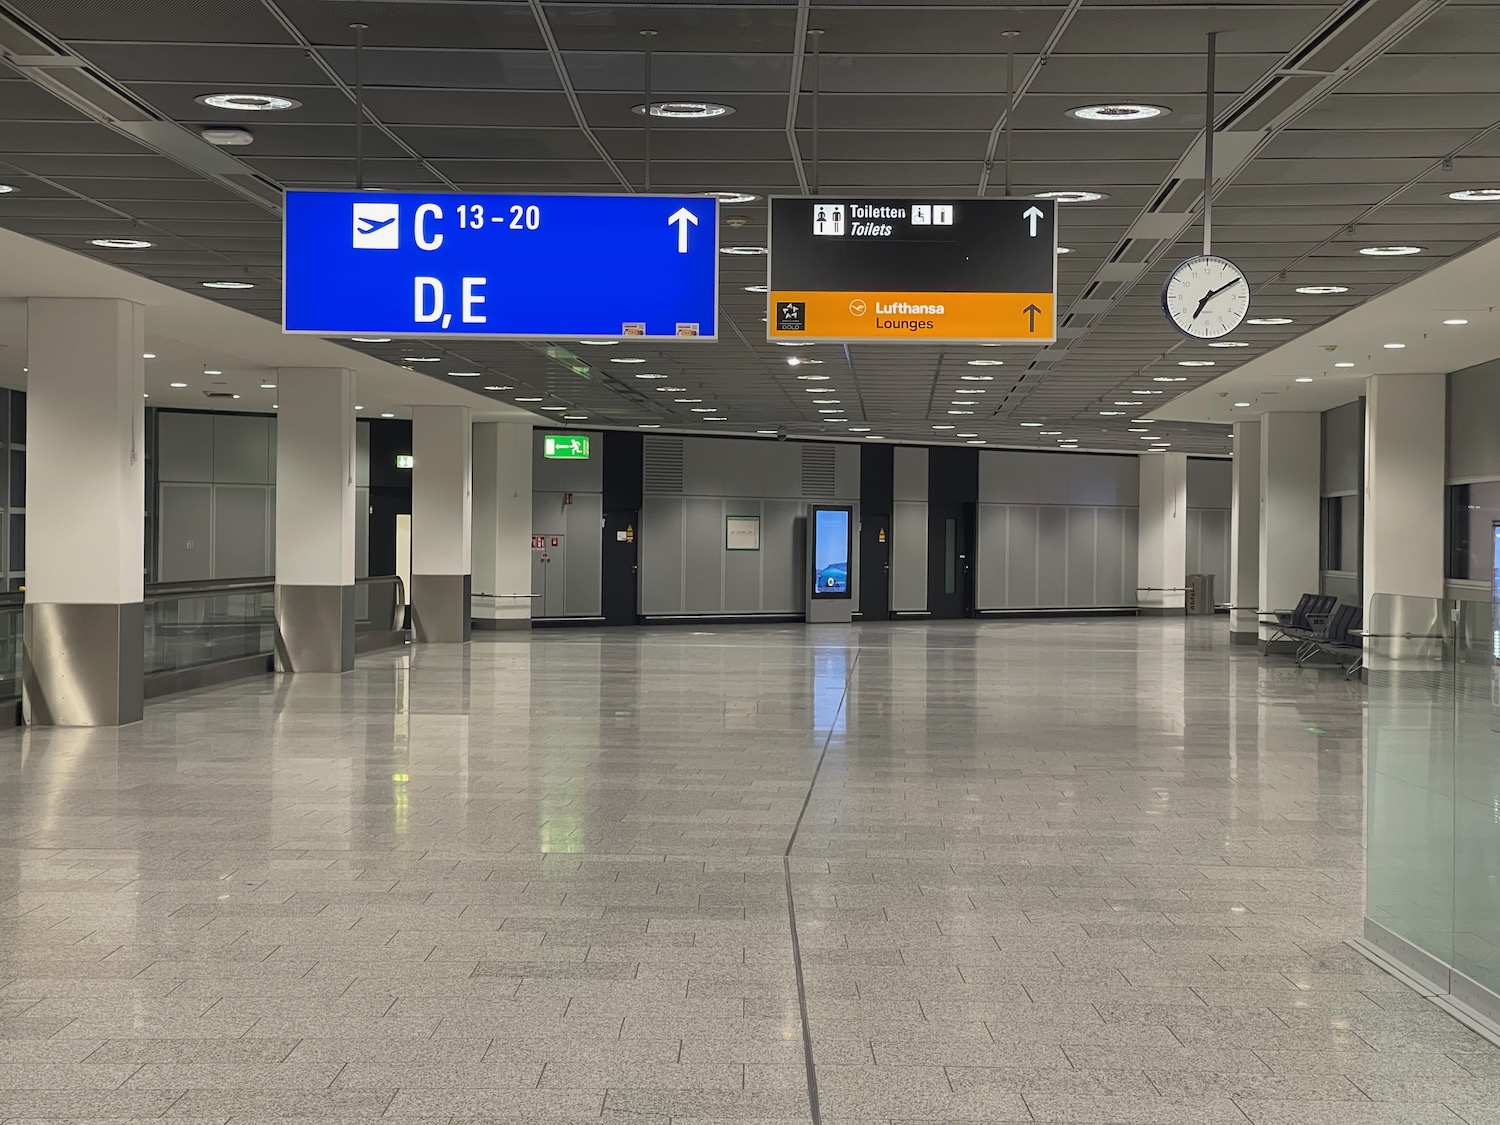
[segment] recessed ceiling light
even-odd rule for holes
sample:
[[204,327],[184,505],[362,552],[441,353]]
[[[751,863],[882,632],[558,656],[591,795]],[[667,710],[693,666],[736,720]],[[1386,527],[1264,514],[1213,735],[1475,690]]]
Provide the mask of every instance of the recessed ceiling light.
[[183,389],[189,385],[184,382],[170,382],[169,387],[176,389]]
[[967,441],[967,444],[976,445],[983,445],[987,442],[983,439],[971,439]]
[[1238,341],[1221,341],[1210,342],[1208,346],[1214,348],[1244,348],[1250,346],[1248,342]]
[[1062,431],[1051,431],[1041,430],[1038,436],[1057,436],[1061,435]]
[[1259,317],[1247,319],[1246,323],[1252,325],[1282,325],[1294,323],[1293,318],[1285,317]]
[[248,146],[254,142],[254,134],[248,129],[232,127],[207,127],[200,130],[200,135],[207,143],[221,147],[239,147]]
[[385,419],[391,419],[395,417],[394,412],[382,412],[380,416]]
[[17,190],[13,185],[5,184],[0,184],[0,195],[12,193]]
[[680,393],[685,392],[687,388],[676,386],[661,386],[654,389],[659,393]]
[[222,370],[215,369],[203,368],[203,375],[215,376],[223,374]]
[[953,415],[971,415],[975,412],[971,410],[957,409],[949,409],[946,414]]
[[970,387],[968,388],[958,388],[953,392],[959,394],[968,396],[975,395],[981,395],[987,393],[986,388]]
[[1383,344],[1383,348],[1389,350],[1399,350],[1403,349],[1407,346],[1405,343],[1395,342],[1392,342]]
[[1032,421],[1024,421],[1018,424],[1023,427],[1032,428],[1041,427],[1044,423]]
[[447,373],[450,377],[459,378],[475,378],[480,377],[482,373],[477,371],[451,371]]
[[744,291],[754,293],[765,293],[769,291],[769,287],[766,285],[751,285],[747,286],[744,286]]
[[441,362],[441,357],[408,356],[404,358],[404,362],[411,363],[428,363]]
[[483,389],[488,392],[500,392],[515,389],[511,386],[507,385],[486,385]]
[[650,423],[643,423],[638,425],[638,428],[645,429],[655,429],[660,428],[660,424]]
[[1132,103],[1117,103],[1079,107],[1066,111],[1067,116],[1082,120],[1104,122],[1127,122],[1144,120],[1164,116],[1170,113],[1169,109],[1160,106]]
[[972,438],[979,436],[975,433],[969,433],[961,432],[955,435],[958,437],[967,439]]
[[667,378],[667,376],[660,373],[638,372],[634,374],[636,378],[644,380],[658,380]]
[[842,413],[842,411],[836,408],[823,408],[818,411],[818,413],[826,415],[834,415]]
[[1490,188],[1465,189],[1448,193],[1448,198],[1459,201],[1473,201],[1500,202],[1500,188]]
[[1108,410],[1100,410],[1099,414],[1106,417],[1123,416],[1126,412],[1122,411]]
[[822,398],[822,399],[811,400],[814,404],[821,405],[836,405],[840,404],[841,400],[835,399]]
[[1136,427],[1130,427],[1126,432],[1137,433],[1144,433],[1148,431],[1144,428]]
[[757,434],[762,435],[773,436],[778,434],[778,431],[773,429],[761,429],[756,431]]
[[300,107],[302,103],[295,99],[275,95],[248,93],[222,93],[198,96],[194,100],[199,104],[221,109],[251,112],[285,111]]
[[720,252],[727,255],[750,256],[764,255],[768,253],[767,247],[748,245],[722,246]]
[[90,245],[103,248],[120,249],[141,249],[153,247],[153,243],[145,240],[128,238],[98,238],[90,240]]
[[1315,295],[1336,294],[1348,292],[1348,287],[1339,285],[1310,285],[1296,287],[1295,292],[1308,295]]
[[1187,381],[1187,377],[1155,376],[1152,381],[1163,382],[1182,382]]
[[956,428],[953,424],[935,424],[931,427],[935,430],[952,430]]
[[1207,360],[1183,360],[1177,362],[1177,366],[1190,367],[1207,367],[1215,365],[1215,361]]
[[[149,393],[143,393],[143,398],[148,400],[150,396]],[[233,396],[237,398],[239,396]]]
[[970,374],[961,374],[960,379],[966,381],[993,381],[994,376],[990,375]]
[[543,410],[555,412],[560,412],[568,409],[564,406],[558,405],[549,405],[541,408]]
[[1140,401],[1128,400],[1116,400],[1113,405],[1124,406],[1139,406],[1144,404]]
[[390,342],[390,337],[367,337],[353,337],[349,338],[354,342],[371,343],[379,343]]
[[[357,411],[363,411],[365,407],[361,404],[356,404],[354,408],[356,412]],[[238,398],[240,396],[236,395],[232,397]]]
[[1380,257],[1389,256],[1409,256],[1422,253],[1425,248],[1417,246],[1405,245],[1385,245],[1360,248],[1361,255]]
[[674,400],[674,402],[687,404],[701,402],[702,398],[679,398]]
[[1234,406],[1238,408],[1246,408],[1250,406],[1250,403],[1245,401],[1239,401],[1234,403]]
[[806,365],[821,365],[824,361],[820,359],[809,357],[805,358],[797,356],[792,356],[787,359],[788,364],[793,366]]
[[157,353],[145,352],[141,354],[143,359],[153,359],[157,358]]
[[589,416],[585,414],[564,414],[563,416],[564,420],[586,420]]
[[614,346],[620,342],[616,340],[590,339],[582,339],[577,341],[580,345],[591,346]]
[[1073,190],[1052,190],[1033,193],[1032,198],[1052,200],[1062,203],[1082,203],[1098,201],[1108,198],[1107,194],[1090,190]]
[[1337,368],[1353,368],[1356,363],[1349,361],[1335,362],[1333,366]]
[[517,402],[541,402],[542,398],[538,396],[530,397],[522,397],[518,396],[516,399]]
[[279,404],[277,404],[273,403],[271,408],[274,409],[279,409]]
[[[697,101],[665,101],[651,103],[650,112],[652,117],[663,118],[697,120],[725,116],[735,112],[732,107],[717,103]],[[637,105],[632,107],[632,112],[639,115],[645,115],[646,105]]]
[[789,347],[800,347],[813,346],[813,342],[807,341],[777,341],[778,346]]
[[741,204],[757,201],[760,197],[752,193],[737,191],[720,190],[700,193],[706,196],[718,199],[721,203],[732,204]]
[[1294,382],[1301,383],[1309,383],[1313,382],[1313,377],[1297,377]]
[[849,431],[859,433],[866,433],[870,431],[872,427],[864,426],[851,426]]
[[832,423],[844,423],[848,421],[847,417],[830,417],[823,420]]
[[700,407],[691,407],[691,412],[703,414],[711,414],[715,412],[716,408]]
[[1155,435],[1150,435],[1139,439],[1147,441],[1155,442],[1160,440],[1159,436]]
[[276,389],[276,384],[272,382],[264,382],[259,385],[261,389]]
[[255,287],[254,283],[239,281],[208,281],[201,283],[202,287],[225,290],[241,290],[250,289]]
[[980,367],[999,366],[1004,364],[1004,360],[992,359],[971,359],[966,362],[970,366]]
[[1443,325],[1456,326],[1460,326],[1468,324],[1468,320],[1464,318],[1450,318],[1443,321]]
[[[827,381],[831,379],[830,375],[813,373],[814,374],[801,374],[797,376],[798,380],[805,381]],[[790,357],[794,359],[798,357]]]
[[866,434],[865,436],[865,440],[885,440],[884,435]]
[[622,364],[643,364],[647,361],[643,358],[631,357],[611,357],[610,362]]
[[1060,255],[1069,254],[1074,252],[1072,248],[1063,246],[1058,246],[1056,249],[1056,254]]

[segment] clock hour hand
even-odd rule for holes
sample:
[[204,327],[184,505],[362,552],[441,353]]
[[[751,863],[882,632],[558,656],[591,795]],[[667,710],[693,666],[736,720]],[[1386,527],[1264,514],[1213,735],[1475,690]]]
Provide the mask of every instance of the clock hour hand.
[[1211,290],[1205,294],[1198,304],[1193,315],[1193,320],[1203,311],[1209,301],[1240,282],[1241,278],[1236,277],[1224,285],[1216,289]]

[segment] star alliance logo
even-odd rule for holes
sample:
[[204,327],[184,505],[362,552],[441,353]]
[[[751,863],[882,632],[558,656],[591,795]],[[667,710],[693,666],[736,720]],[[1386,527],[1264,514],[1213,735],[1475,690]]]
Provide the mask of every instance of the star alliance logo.
[[778,302],[776,306],[776,330],[782,332],[802,332],[806,330],[805,319],[805,302]]

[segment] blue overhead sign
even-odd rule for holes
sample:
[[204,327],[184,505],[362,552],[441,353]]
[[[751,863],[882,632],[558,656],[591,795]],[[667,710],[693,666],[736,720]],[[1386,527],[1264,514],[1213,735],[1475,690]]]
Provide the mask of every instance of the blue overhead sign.
[[716,338],[718,205],[714,198],[646,195],[524,195],[290,191],[285,194],[283,325],[287,332],[327,335],[446,336],[537,339],[596,338]]

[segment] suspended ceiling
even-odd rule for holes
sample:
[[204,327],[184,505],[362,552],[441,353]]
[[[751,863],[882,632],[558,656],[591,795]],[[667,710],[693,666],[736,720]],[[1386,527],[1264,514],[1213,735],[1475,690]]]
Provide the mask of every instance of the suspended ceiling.
[[[1500,204],[1452,202],[1450,190],[1500,185],[1500,4],[1435,0],[1191,4],[1048,0],[1002,9],[989,2],[654,3],[205,0],[191,4],[108,5],[64,0],[0,0],[0,164],[0,224],[267,318],[279,318],[279,188],[350,186],[355,180],[352,22],[365,22],[365,183],[389,189],[640,191],[646,182],[642,28],[653,36],[653,97],[721,101],[736,112],[710,121],[654,121],[649,178],[654,191],[742,190],[763,198],[723,208],[725,244],[765,245],[765,194],[963,196],[1004,194],[1008,168],[1013,194],[1083,187],[1108,198],[1061,208],[1060,342],[1046,349],[871,345],[784,348],[764,342],[764,257],[722,257],[722,335],[718,344],[594,347],[458,341],[353,345],[396,364],[423,355],[442,362],[411,366],[442,380],[448,370],[482,371],[469,387],[588,425],[912,440],[965,440],[1024,446],[1140,450],[1139,417],[1500,233]],[[1247,326],[1223,349],[1184,340],[1163,321],[1158,295],[1170,265],[1201,250],[1204,49],[1206,32],[1220,32],[1214,249],[1241,263],[1255,287],[1251,316],[1289,316],[1290,325]],[[1198,454],[1229,450],[1223,427],[1157,421],[1144,436]],[[1164,106],[1170,115],[1131,124],[1094,124],[1065,116],[1073,107],[1125,99]],[[196,104],[201,94],[244,91],[284,95],[303,104],[287,113],[233,113]],[[196,136],[203,126],[249,127],[253,145],[215,150]],[[156,244],[143,252],[92,249],[95,237],[138,237]],[[1412,258],[1366,258],[1361,246],[1421,245]],[[1018,98],[1006,130],[1006,49],[1013,49]],[[208,291],[203,280],[250,280],[253,290]],[[1347,285],[1341,295],[1297,295],[1307,284]],[[726,421],[709,422],[678,398],[698,399]]]

